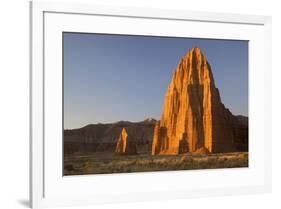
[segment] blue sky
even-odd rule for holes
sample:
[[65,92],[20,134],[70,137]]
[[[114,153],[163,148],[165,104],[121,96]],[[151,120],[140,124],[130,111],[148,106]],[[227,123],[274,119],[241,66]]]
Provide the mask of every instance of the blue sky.
[[161,115],[163,106],[164,96],[173,73],[180,59],[187,53],[188,49],[197,46],[202,50],[211,66],[216,85],[219,89],[222,101],[225,105],[234,114],[248,115],[248,41],[203,39],[197,39],[166,37],[133,36],[77,33],[63,33],[64,61],[64,128],[68,129],[81,127],[93,123],[109,123],[121,120],[136,121],[141,121],[148,117],[159,119]]

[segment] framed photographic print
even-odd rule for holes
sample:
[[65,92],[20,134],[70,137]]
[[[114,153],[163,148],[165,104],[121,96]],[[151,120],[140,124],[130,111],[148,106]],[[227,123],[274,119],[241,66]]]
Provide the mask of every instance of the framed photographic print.
[[264,16],[242,15],[150,9],[103,7],[93,5],[58,3],[31,2],[31,82],[30,199],[33,208],[82,204],[95,204],[108,202],[143,201],[234,194],[271,192],[271,18]]

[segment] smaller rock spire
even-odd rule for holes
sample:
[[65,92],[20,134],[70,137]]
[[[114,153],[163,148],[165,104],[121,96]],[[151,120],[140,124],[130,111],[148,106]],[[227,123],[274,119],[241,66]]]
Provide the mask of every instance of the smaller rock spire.
[[136,154],[136,145],[133,140],[131,136],[129,136],[125,128],[123,128],[119,137],[117,143],[115,151],[115,153],[120,154]]

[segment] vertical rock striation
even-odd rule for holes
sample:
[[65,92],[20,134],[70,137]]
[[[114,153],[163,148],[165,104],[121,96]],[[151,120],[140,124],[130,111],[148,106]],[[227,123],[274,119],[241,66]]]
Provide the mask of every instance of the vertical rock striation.
[[234,138],[232,127],[234,117],[228,109],[222,104],[218,89],[216,88],[210,65],[199,48],[192,48],[180,61],[173,75],[164,99],[164,105],[161,120],[155,126],[152,147],[152,154],[175,154],[189,152],[194,152],[205,149],[209,152],[226,152],[235,151]]
[[132,139],[128,134],[125,128],[123,128],[121,133],[118,139],[115,151],[115,153],[120,154],[136,154],[136,148],[135,144],[132,140]]

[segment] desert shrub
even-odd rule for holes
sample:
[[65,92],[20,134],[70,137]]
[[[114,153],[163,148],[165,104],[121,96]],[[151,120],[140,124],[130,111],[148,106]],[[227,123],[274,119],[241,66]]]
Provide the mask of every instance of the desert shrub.
[[71,158],[67,158],[67,162],[65,163],[64,170],[65,175],[85,174],[106,173],[120,173],[153,171],[176,170],[204,169],[219,168],[246,167],[248,166],[248,153],[225,153],[205,155],[199,155],[201,154],[193,155],[189,154],[173,155],[158,155],[154,156],[148,155],[141,155],[119,156],[112,155],[104,153],[99,153],[99,155],[79,156]]

